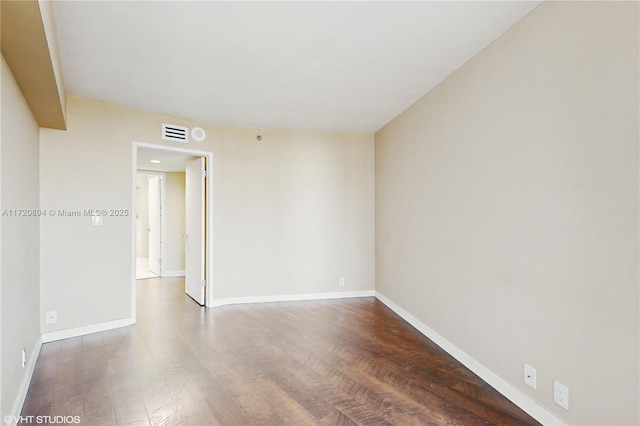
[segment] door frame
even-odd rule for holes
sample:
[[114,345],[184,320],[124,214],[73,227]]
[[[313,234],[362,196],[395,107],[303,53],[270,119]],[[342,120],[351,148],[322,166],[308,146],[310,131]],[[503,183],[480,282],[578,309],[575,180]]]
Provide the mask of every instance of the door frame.
[[[206,183],[205,204],[206,213],[205,220],[205,247],[206,251],[205,264],[205,278],[207,281],[207,286],[205,290],[205,307],[213,307],[213,283],[211,278],[213,251],[212,235],[211,231],[213,215],[213,153],[208,151],[204,151],[133,141],[132,146],[131,181],[131,207],[135,206],[137,194],[136,176],[137,170],[137,153],[139,148],[150,150],[176,152],[199,157],[204,157],[206,161],[207,179]],[[131,216],[131,289],[131,317],[134,322],[136,321],[136,306],[137,298],[136,294],[137,286],[135,277],[136,269],[136,246],[137,224],[133,213]]]

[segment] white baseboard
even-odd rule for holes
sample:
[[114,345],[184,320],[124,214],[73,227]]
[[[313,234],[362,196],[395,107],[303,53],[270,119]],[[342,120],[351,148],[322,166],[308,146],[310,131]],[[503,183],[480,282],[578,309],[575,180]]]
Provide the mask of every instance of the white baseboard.
[[[40,335],[35,342],[26,365],[26,371],[11,410],[11,416],[3,415],[3,424],[11,425],[12,426],[16,424],[20,416],[32,378],[39,353],[43,342]],[[9,422],[5,421],[10,418]]]
[[544,425],[565,425],[562,421],[546,410],[538,405],[525,395],[513,387],[499,376],[491,371],[423,323],[382,294],[376,290],[375,297],[424,335],[435,343],[453,357],[528,414]]
[[117,320],[85,326],[46,333],[42,334],[42,342],[45,343],[80,336],[109,330],[129,326],[135,324],[135,320],[132,318],[126,318]]
[[179,270],[175,271],[169,271],[163,272],[162,277],[184,277],[185,275],[185,271],[183,270]]
[[301,294],[285,295],[263,296],[237,297],[224,298],[215,300],[207,307],[216,307],[235,304],[262,303],[271,302],[296,301],[329,299],[367,297],[371,297],[375,296],[375,290],[367,290],[365,291],[339,292]]

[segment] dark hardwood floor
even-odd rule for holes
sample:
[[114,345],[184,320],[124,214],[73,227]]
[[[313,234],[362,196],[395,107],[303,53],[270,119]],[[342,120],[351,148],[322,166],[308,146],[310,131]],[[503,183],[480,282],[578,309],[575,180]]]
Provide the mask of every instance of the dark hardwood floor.
[[43,345],[23,410],[22,416],[79,416],[83,425],[147,424],[160,425],[309,425],[482,425],[529,425],[538,423],[503,397],[374,298],[236,305],[212,309],[201,308],[184,295],[182,278],[138,280],[138,322],[135,326],[64,340]]

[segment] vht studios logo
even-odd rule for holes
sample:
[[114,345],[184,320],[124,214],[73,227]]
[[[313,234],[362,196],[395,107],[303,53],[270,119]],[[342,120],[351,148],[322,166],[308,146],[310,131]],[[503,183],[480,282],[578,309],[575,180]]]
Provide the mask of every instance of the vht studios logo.
[[21,416],[5,415],[4,418],[4,423],[10,425],[21,423],[22,424],[78,424],[82,421],[80,416],[46,416],[42,415],[36,416]]

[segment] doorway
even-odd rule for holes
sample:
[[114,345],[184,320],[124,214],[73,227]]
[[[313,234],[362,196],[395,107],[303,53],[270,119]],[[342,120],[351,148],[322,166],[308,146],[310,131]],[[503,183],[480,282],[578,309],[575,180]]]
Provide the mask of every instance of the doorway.
[[164,188],[165,176],[164,172],[138,170],[136,177],[136,194],[137,200],[135,205],[136,235],[136,279],[145,279],[164,276],[161,259],[165,256],[162,252],[165,216],[163,215],[165,208],[163,204],[165,200]]
[[[185,292],[199,305],[210,306],[211,293],[209,280],[211,260],[211,238],[209,230],[211,213],[212,188],[208,174],[212,167],[212,153],[207,152],[134,142],[132,152],[132,172],[134,179],[132,194],[133,202],[138,214],[133,216],[132,249],[132,314],[135,319],[136,289],[136,271],[141,255],[147,255],[149,270],[161,277],[169,277],[184,276]],[[150,214],[151,208],[146,212],[140,211],[139,202],[145,199],[141,195],[140,174],[145,175],[143,181],[152,190],[147,192],[147,206],[158,205],[158,214],[153,216],[159,218],[157,238],[153,235],[152,216],[148,216],[150,222],[144,223],[143,214]],[[171,199],[171,194],[175,192],[175,188],[171,189],[172,178],[176,188],[182,175],[182,200],[178,198]],[[179,258],[183,259],[182,268],[175,269]],[[176,218],[181,209],[183,219]],[[149,250],[144,251],[145,244]],[[145,236],[149,237],[145,242]]]

